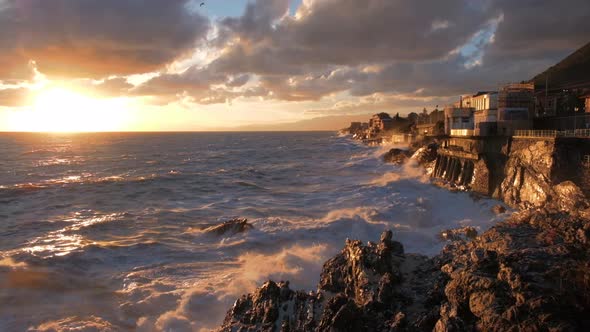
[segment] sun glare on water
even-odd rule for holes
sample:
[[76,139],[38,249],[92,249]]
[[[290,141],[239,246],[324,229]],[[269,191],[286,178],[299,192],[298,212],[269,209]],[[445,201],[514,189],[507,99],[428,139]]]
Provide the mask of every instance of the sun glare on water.
[[70,90],[61,88],[53,88],[44,90],[38,93],[31,108],[17,112],[13,119],[12,127],[17,131],[50,132],[91,132],[124,130],[125,121],[124,102],[116,99],[100,99],[92,98]]

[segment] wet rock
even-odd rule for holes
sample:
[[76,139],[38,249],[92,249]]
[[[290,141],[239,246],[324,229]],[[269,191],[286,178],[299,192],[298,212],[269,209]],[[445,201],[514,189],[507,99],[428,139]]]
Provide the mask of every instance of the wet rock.
[[556,152],[556,144],[548,141],[539,141],[532,143],[526,139],[525,141],[513,141],[511,151],[502,172],[504,174],[497,192],[497,196],[510,206],[522,209],[531,209],[542,208],[554,212],[565,211],[574,213],[590,207],[584,194],[578,186],[570,181],[559,182],[558,178],[564,176],[559,170],[564,161],[564,155]]
[[241,218],[237,218],[224,222],[219,225],[215,225],[204,229],[203,232],[214,235],[219,236],[230,236],[241,233],[245,232],[254,228],[251,224],[248,223],[247,219]]
[[444,241],[468,241],[474,239],[478,234],[477,230],[471,226],[461,227],[463,228],[454,229],[450,229],[442,231],[438,235],[439,238]]
[[398,165],[405,163],[412,155],[410,151],[394,148],[383,155],[383,160],[388,163],[392,163]]
[[316,295],[293,291],[289,288],[289,284],[284,282],[276,283],[272,281],[268,281],[254,293],[243,296],[235,302],[234,306],[227,314],[222,327],[219,331],[276,331],[276,327],[280,327],[281,331],[310,331],[314,329],[316,325],[315,321],[317,313],[322,311],[320,298]]
[[441,307],[440,318],[436,325],[436,331],[469,330],[486,330],[505,331],[516,330],[563,331],[586,330],[590,327],[590,321],[582,313],[590,310],[590,297],[585,289],[589,284],[589,279],[579,277],[587,267],[590,254],[588,245],[576,234],[588,226],[589,221],[566,214],[553,214],[538,210],[518,213],[511,219],[494,227],[469,243],[455,243],[442,258],[448,260],[442,271],[450,278],[445,287],[446,303]]
[[[393,240],[393,233],[388,231],[383,233],[379,243],[369,243],[365,245],[359,241],[347,240],[344,249],[336,256],[324,264],[317,292],[313,295],[291,291],[285,283],[275,284],[268,282],[253,294],[243,296],[228,313],[220,331],[245,331],[264,330],[273,326],[278,327],[282,331],[306,331],[396,331],[431,330],[438,319],[438,309],[433,309],[437,300],[443,297],[443,287],[434,285],[443,275],[433,261],[424,256],[418,255],[404,254],[403,246],[398,242]],[[278,288],[283,288],[286,295],[278,296]],[[275,308],[288,308],[275,314]],[[406,308],[402,312],[398,308]]]
[[439,147],[437,143],[431,143],[427,145],[422,147],[421,147],[412,155],[412,159],[417,161],[419,164],[424,166],[432,163],[436,160],[438,147]]
[[556,198],[556,204],[557,210],[562,211],[567,211],[571,213],[576,213],[580,210],[587,209],[589,206],[586,198],[583,192],[577,185],[570,181],[564,181],[554,187],[554,195]]
[[491,210],[493,213],[497,215],[505,213],[507,211],[505,207],[503,205],[499,204],[493,206]]
[[290,290],[287,283],[267,283],[253,294],[242,297],[228,314],[220,331],[489,331],[586,331],[590,330],[590,260],[590,220],[573,214],[538,209],[517,212],[508,220],[498,224],[469,242],[455,241],[446,246],[440,254],[432,258],[404,253],[402,245],[393,240],[392,232],[384,232],[378,244],[349,240],[342,251],[324,264],[317,293],[309,294]]

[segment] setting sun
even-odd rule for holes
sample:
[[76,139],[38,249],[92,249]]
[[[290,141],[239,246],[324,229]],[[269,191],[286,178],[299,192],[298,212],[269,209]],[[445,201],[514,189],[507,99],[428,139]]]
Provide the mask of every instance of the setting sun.
[[125,101],[118,99],[96,99],[74,91],[62,88],[51,88],[40,91],[35,97],[32,108],[16,113],[12,119],[12,127],[18,131],[53,132],[82,132],[113,131],[122,130],[126,121],[124,109]]

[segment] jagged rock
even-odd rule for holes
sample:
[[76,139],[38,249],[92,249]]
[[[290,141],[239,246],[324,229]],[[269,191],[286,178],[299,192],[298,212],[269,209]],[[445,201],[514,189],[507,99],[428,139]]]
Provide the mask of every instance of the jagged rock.
[[241,297],[229,312],[220,331],[497,331],[590,331],[590,252],[590,221],[582,217],[564,213],[555,213],[539,209],[517,212],[510,219],[495,226],[470,242],[456,241],[447,245],[439,255],[432,258],[404,253],[401,243],[392,240],[392,232],[384,232],[378,244],[347,240],[345,248],[336,256],[324,264],[317,293],[309,294],[290,290],[287,283],[266,283],[255,293]]
[[276,283],[272,281],[268,281],[253,294],[244,295],[236,301],[233,307],[227,314],[222,327],[219,331],[233,331],[237,330],[245,332],[264,331],[310,331],[315,329],[318,313],[322,313],[322,300],[321,295],[308,294],[300,291],[296,292],[289,289],[289,282]]
[[290,290],[287,283],[267,282],[254,293],[240,298],[228,313],[220,331],[391,331],[431,330],[438,319],[438,308],[436,304],[442,297],[443,287],[434,285],[443,275],[433,261],[424,256],[405,254],[401,243],[392,240],[392,231],[382,233],[380,242],[364,245],[359,241],[348,240],[342,252],[324,264],[317,293],[313,295]]
[[240,233],[242,233],[254,228],[251,224],[249,224],[247,219],[241,218],[237,218],[224,222],[219,225],[215,225],[204,229],[203,232],[216,235],[217,236],[231,236]]
[[556,169],[561,162],[560,158],[556,153],[555,143],[547,141],[540,141],[533,143],[526,141],[514,141],[512,145],[510,155],[503,170],[504,176],[498,190],[497,196],[510,206],[525,209],[543,208],[554,212],[565,211],[573,213],[589,207],[583,191],[571,181],[558,182],[556,178]]
[[408,159],[412,155],[410,151],[394,148],[383,155],[383,160],[388,163],[392,163],[398,165],[405,163]]
[[444,250],[442,260],[448,259],[442,270],[450,279],[445,288],[446,302],[441,308],[439,320],[436,325],[436,331],[468,330],[497,331],[528,330],[535,331],[562,331],[589,330],[590,320],[582,313],[590,311],[590,296],[587,291],[590,284],[590,279],[581,275],[589,268],[590,251],[582,236],[577,233],[587,231],[589,222],[566,214],[548,214],[542,211],[528,211],[516,214],[511,220],[499,224],[483,234],[471,243],[454,243],[452,247]]
[[493,206],[491,210],[492,210],[493,213],[497,215],[502,214],[506,212],[506,208],[502,205],[500,204],[496,204],[498,205]]
[[423,146],[416,150],[416,152],[412,155],[412,159],[416,160],[419,164],[423,165],[427,165],[432,163],[436,160],[437,156],[438,144],[436,143],[430,143],[429,145]]
[[574,213],[580,210],[586,209],[589,207],[585,196],[581,189],[572,182],[570,181],[565,181],[553,187],[555,193],[557,209],[560,211],[566,211]]
[[267,282],[254,293],[240,298],[228,313],[220,331],[400,331],[431,330],[438,319],[438,308],[435,304],[443,298],[443,287],[437,284],[443,275],[433,261],[424,256],[404,254],[402,244],[392,240],[392,232],[383,232],[379,244],[369,243],[365,246],[359,241],[347,240],[346,245],[340,254],[325,263],[318,288],[318,292],[312,295],[290,290],[287,283]]
[[446,241],[468,241],[474,239],[478,234],[477,230],[471,226],[466,226],[461,228],[455,229],[450,229],[442,231],[438,234],[440,239]]

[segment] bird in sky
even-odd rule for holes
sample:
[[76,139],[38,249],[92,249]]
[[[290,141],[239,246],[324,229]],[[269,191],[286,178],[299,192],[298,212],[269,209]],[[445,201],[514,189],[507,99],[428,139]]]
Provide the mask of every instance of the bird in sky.
[[201,7],[205,5],[205,2],[201,2],[200,4],[200,8]]

